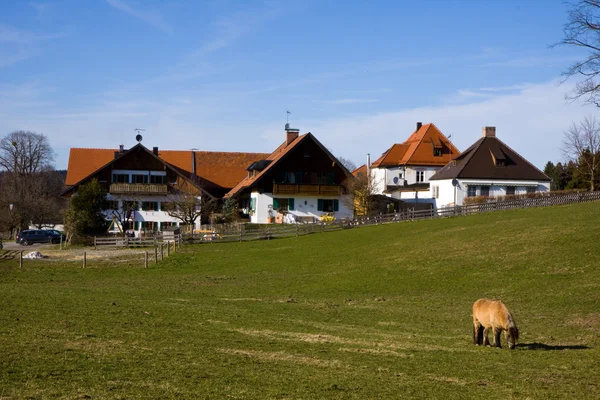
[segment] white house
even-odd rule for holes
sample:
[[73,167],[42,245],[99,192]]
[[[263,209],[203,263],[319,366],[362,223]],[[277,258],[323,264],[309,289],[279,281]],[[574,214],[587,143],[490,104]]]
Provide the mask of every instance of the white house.
[[333,214],[336,219],[353,217],[351,201],[346,193],[348,179],[353,179],[351,174],[310,132],[299,137],[299,130],[290,128],[286,124],[286,140],[272,153],[260,161],[252,163],[247,167],[248,175],[224,197],[238,198],[241,208],[246,210],[252,223],[283,222],[311,222],[319,219],[326,213]]
[[[66,189],[62,196],[69,197],[76,194],[79,186],[96,178],[108,191],[108,199],[114,202],[113,211],[106,212],[107,220],[113,220],[113,215],[117,215],[110,229],[116,232],[128,230],[134,231],[136,236],[143,234],[150,234],[183,224],[180,218],[170,215],[166,210],[165,204],[183,195],[196,197],[198,201],[204,196],[216,199],[220,198],[240,181],[246,174],[245,168],[249,163],[263,158],[268,154],[258,153],[217,152],[160,150],[155,146],[151,151],[139,143],[126,151],[121,145],[119,150],[109,149],[71,148],[66,180]],[[192,229],[199,229],[202,222],[198,216]]]
[[481,196],[488,197],[493,197],[549,191],[551,179],[541,171],[496,137],[496,127],[483,127],[482,137],[460,155],[456,157],[430,178],[431,189],[437,207],[456,205],[462,205],[467,197]]
[[415,130],[405,142],[400,144],[394,144],[375,161],[369,166],[375,194],[383,194],[408,202],[433,202],[433,194],[430,189],[429,179],[454,157],[461,153],[433,123],[425,124],[418,122]]

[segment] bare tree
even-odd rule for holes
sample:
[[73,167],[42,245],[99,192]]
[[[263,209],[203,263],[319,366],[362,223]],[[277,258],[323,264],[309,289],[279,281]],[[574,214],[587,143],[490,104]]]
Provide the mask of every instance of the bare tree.
[[139,199],[130,197],[122,196],[118,196],[112,198],[109,211],[113,217],[120,225],[123,230],[124,231],[128,229],[128,223],[134,220],[135,211],[139,209]]
[[573,93],[566,95],[568,99],[584,98],[586,102],[593,104],[600,108],[600,0],[581,0],[572,4],[568,12],[568,19],[563,29],[564,38],[553,46],[561,45],[572,46],[581,49],[587,53],[586,57],[579,61],[575,62],[567,69],[563,73],[564,80],[574,76],[580,77],[582,80],[577,83]]
[[578,124],[573,123],[568,130],[564,133],[564,137],[562,150],[564,155],[567,159],[576,163],[580,172],[589,184],[592,191],[596,188],[595,183],[598,178],[598,174],[600,170],[600,125],[594,117],[587,117]]
[[376,203],[374,197],[376,191],[377,181],[372,177],[368,177],[367,173],[359,173],[354,178],[349,180],[348,183],[347,188],[349,195],[342,200],[347,208],[355,210],[354,211],[355,216],[367,216],[373,213]]
[[0,194],[4,203],[13,204],[13,209],[10,215],[12,224],[19,228],[25,228],[32,222],[39,225],[50,216],[59,214],[61,209],[60,203],[57,199],[62,188],[62,183],[57,183],[52,174],[51,164],[54,154],[46,136],[32,132],[24,131],[15,131],[0,139],[0,169],[6,170],[2,185],[2,190]]
[[181,193],[177,194],[168,195],[166,203],[164,205],[165,210],[168,215],[178,219],[184,224],[187,225],[194,226],[197,219],[207,220],[211,214],[215,211],[217,205],[215,199],[207,195],[198,196],[198,195],[190,193]]
[[54,153],[46,136],[38,133],[27,131],[14,131],[0,140],[0,167],[6,169],[11,175],[31,175],[41,171],[49,167],[53,161]]
[[355,163],[348,159],[343,157],[337,157],[338,160],[348,171],[353,172],[357,168]]

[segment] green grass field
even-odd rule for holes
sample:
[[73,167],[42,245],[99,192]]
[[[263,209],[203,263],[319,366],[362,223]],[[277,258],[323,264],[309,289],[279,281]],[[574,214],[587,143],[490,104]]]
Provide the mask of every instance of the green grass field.
[[[189,246],[154,267],[104,265],[84,270],[73,265],[31,261],[23,271],[0,264],[0,399],[92,398],[97,399],[168,398],[251,399],[522,398],[600,398],[600,202],[577,205],[484,214],[467,217],[370,227],[270,241]],[[473,346],[471,336],[471,304],[479,297],[502,298],[514,314],[522,337],[515,351]]]

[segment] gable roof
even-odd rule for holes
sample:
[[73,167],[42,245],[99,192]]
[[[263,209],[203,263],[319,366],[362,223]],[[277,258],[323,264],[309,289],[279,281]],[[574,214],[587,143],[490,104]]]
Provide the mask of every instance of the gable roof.
[[[219,152],[198,151],[159,150],[158,158],[170,166],[189,180],[193,174],[192,154],[195,153],[196,169],[196,175],[213,184],[226,189],[234,187],[246,174],[245,168],[251,163],[264,158],[269,154],[262,153]],[[65,186],[73,186],[78,184],[83,180],[115,160],[115,153],[119,153],[117,149],[71,148]],[[150,150],[142,146],[145,150],[154,155]]]
[[366,164],[364,164],[352,171],[352,175],[355,177],[357,177],[362,174],[367,174],[367,168]]
[[[494,136],[487,136],[479,139],[459,156],[454,158],[453,160],[433,175],[430,180],[438,180],[459,178],[466,179],[496,179],[519,180],[550,181],[551,179],[541,171],[530,163],[507,145]],[[504,166],[496,166],[496,160],[502,160]]]
[[[225,195],[225,197],[231,197],[235,196],[245,189],[252,187],[258,182],[283,159],[302,143],[307,140],[312,140],[333,160],[337,161],[337,159],[309,132],[295,139],[290,143],[284,142],[263,160],[269,162],[264,168],[264,169],[254,176],[250,177],[247,176]],[[337,162],[337,164],[344,172],[348,176],[352,175],[341,163]]]
[[[412,133],[404,143],[392,145],[381,157],[370,165],[375,168],[384,167],[406,165],[425,165],[442,166],[446,164],[450,158],[457,156],[460,152],[448,139],[433,123],[422,125],[419,129]],[[441,156],[434,156],[433,148],[446,148],[449,153],[444,154]]]

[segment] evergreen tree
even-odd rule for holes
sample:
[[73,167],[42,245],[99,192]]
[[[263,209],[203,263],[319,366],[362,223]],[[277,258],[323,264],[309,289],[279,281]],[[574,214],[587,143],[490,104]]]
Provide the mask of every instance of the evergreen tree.
[[111,205],[107,198],[107,192],[97,180],[94,179],[89,182],[81,185],[71,199],[69,210],[67,212],[65,223],[67,232],[70,234],[85,235],[83,236],[101,234],[105,233],[108,227],[109,223],[106,218],[105,211],[109,209]]

